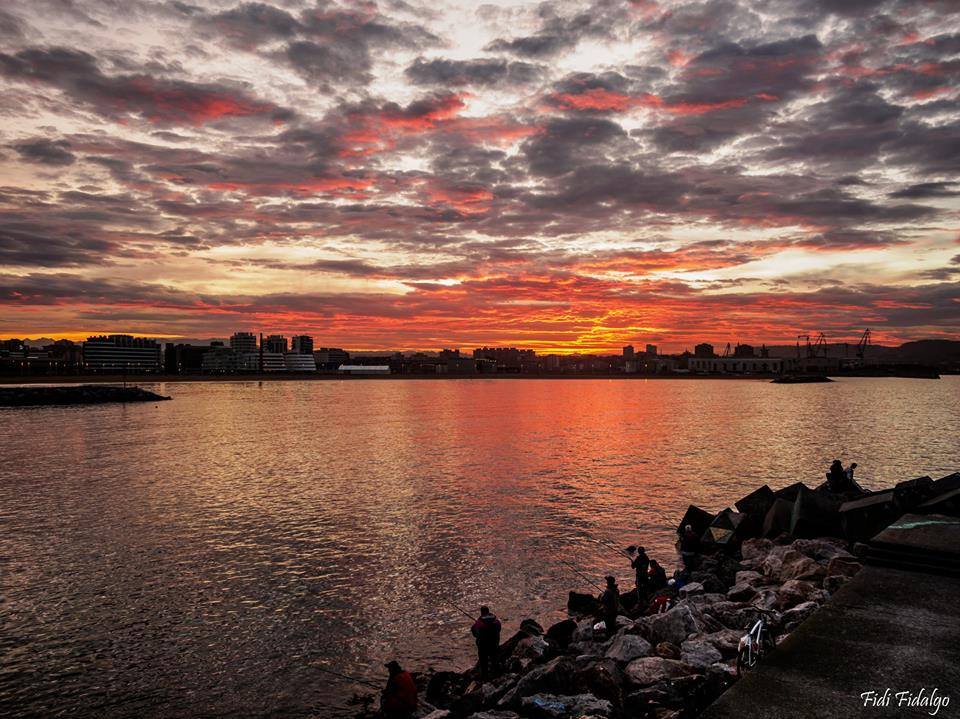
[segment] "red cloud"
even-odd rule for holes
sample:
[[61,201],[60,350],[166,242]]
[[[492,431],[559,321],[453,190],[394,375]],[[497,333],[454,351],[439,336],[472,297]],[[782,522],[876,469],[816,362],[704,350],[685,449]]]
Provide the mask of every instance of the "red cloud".
[[657,95],[646,93],[639,95],[632,95],[599,88],[594,88],[578,93],[556,93],[548,97],[548,102],[562,109],[582,111],[625,112],[637,107],[652,109],[679,115],[697,115],[745,106],[752,100],[767,102],[777,101],[779,97],[766,93],[757,93],[751,97],[735,98],[716,102],[684,100],[667,100]]

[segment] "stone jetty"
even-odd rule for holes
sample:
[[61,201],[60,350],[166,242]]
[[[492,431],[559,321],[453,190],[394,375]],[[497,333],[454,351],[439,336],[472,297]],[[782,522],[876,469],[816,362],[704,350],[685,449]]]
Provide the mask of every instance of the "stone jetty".
[[170,397],[160,395],[135,386],[99,385],[82,385],[78,386],[36,386],[0,388],[0,407],[18,407],[56,405],[98,404],[120,402],[153,402],[172,399]]
[[[734,507],[716,513],[691,505],[678,526],[678,536],[689,524],[701,539],[701,552],[686,555],[686,566],[677,568],[675,585],[660,591],[670,600],[666,611],[655,613],[631,591],[620,595],[623,609],[613,628],[603,625],[597,596],[571,592],[568,599],[569,618],[546,628],[529,618],[500,647],[501,674],[484,683],[474,668],[465,672],[426,671],[415,675],[429,708],[422,708],[417,716],[432,719],[618,719],[622,718],[685,719],[699,716],[743,675],[762,684],[761,670],[797,630],[878,555],[887,562],[883,540],[871,545],[869,541],[903,516],[960,516],[960,472],[935,481],[928,476],[903,482],[886,491],[842,496],[799,483],[774,491],[765,485],[734,503]],[[743,636],[761,619],[770,637],[770,651],[754,670],[738,670],[738,655]]]

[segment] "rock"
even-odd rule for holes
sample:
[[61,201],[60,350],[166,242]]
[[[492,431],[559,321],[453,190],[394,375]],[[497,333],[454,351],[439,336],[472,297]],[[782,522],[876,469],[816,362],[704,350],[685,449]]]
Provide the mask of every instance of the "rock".
[[764,485],[736,502],[734,507],[746,516],[748,525],[747,530],[753,535],[759,534],[762,529],[763,522],[768,511],[777,498],[768,485]]
[[910,511],[930,496],[934,490],[934,483],[931,477],[927,476],[923,476],[915,479],[903,481],[895,485],[894,492],[899,505],[906,511]]
[[747,515],[727,509],[719,513],[701,537],[701,541],[704,546],[733,550],[738,547],[741,541],[749,536],[748,529]]
[[604,655],[606,645],[602,642],[592,641],[584,641],[582,642],[574,642],[569,645],[567,649],[567,654],[572,654],[578,658],[585,657],[595,658]]
[[832,594],[849,581],[849,577],[841,575],[836,575],[832,576],[829,576],[824,579],[823,586],[824,590],[831,594]]
[[650,642],[656,644],[667,641],[680,645],[690,634],[701,631],[701,626],[689,606],[681,604],[665,613],[649,617]]
[[422,719],[448,719],[450,716],[450,711],[447,710],[437,709],[424,716]]
[[550,644],[542,636],[530,636],[520,641],[512,655],[517,658],[538,660],[544,657],[550,651]]
[[805,488],[800,490],[795,501],[791,518],[790,534],[796,537],[811,538],[825,536],[838,536],[841,532],[841,521],[838,512],[841,502],[834,498],[828,493],[818,493]]
[[587,641],[592,641],[594,637],[594,623],[592,619],[587,619],[579,622],[572,636],[572,641],[576,643]]
[[519,719],[519,715],[512,711],[494,710],[484,711],[474,713],[469,716],[468,719]]
[[810,581],[819,584],[826,575],[826,568],[812,559],[808,557],[794,553],[799,555],[790,561],[784,561],[779,572],[779,579],[783,581],[794,579]]
[[698,582],[690,582],[679,589],[679,595],[682,600],[692,596],[701,595],[705,593],[703,584]]
[[713,646],[713,643],[701,638],[684,641],[681,647],[681,661],[692,667],[703,669],[716,662],[720,662],[723,658],[719,650]]
[[820,607],[816,602],[808,601],[800,604],[784,612],[781,617],[781,620],[785,630],[789,632],[816,611]]
[[773,609],[781,603],[778,591],[771,589],[764,589],[759,591],[757,595],[750,600],[751,606],[767,609]]
[[752,538],[744,541],[741,545],[741,554],[743,559],[746,560],[757,558],[763,558],[771,551],[774,546],[772,542],[768,539],[758,538]]
[[777,592],[779,604],[782,608],[789,608],[806,601],[810,601],[817,597],[817,590],[816,586],[809,582],[801,580],[789,580],[783,584]]
[[702,639],[713,645],[725,659],[736,658],[738,651],[740,638],[743,636],[743,631],[736,629],[724,629],[714,633],[703,635]]
[[838,556],[830,559],[826,569],[826,576],[836,576],[853,577],[861,570],[862,564],[851,557]]
[[752,585],[745,583],[738,583],[727,592],[727,597],[732,601],[748,601],[754,597],[757,593],[757,589]]
[[679,660],[682,652],[679,646],[670,642],[660,642],[655,648],[655,654],[660,657],[670,659]]
[[624,671],[627,679],[634,686],[647,686],[666,679],[671,679],[694,674],[695,670],[683,662],[664,658],[657,656],[636,659],[629,663]]
[[558,694],[578,690],[575,680],[576,667],[574,662],[569,656],[560,656],[542,665],[536,667],[520,678],[516,686],[502,697],[498,706],[508,706],[522,697],[538,693],[553,693]]
[[609,717],[614,709],[609,701],[599,699],[591,694],[564,695],[538,694],[523,698],[521,705],[524,711],[531,716],[546,719],[566,719],[570,717],[583,717],[587,716],[602,717]]
[[568,597],[567,609],[572,613],[577,614],[596,614],[600,609],[598,599],[592,595],[570,591]]
[[798,539],[791,544],[792,548],[804,555],[820,562],[827,561],[835,557],[842,556],[848,557],[852,556],[845,548],[846,542],[838,538],[825,538],[807,539]]
[[696,535],[700,536],[707,530],[716,515],[693,505],[690,504],[677,529],[677,534],[682,536],[685,526],[689,524]]
[[571,619],[567,619],[554,624],[546,631],[546,638],[562,649],[567,647],[573,639],[574,632],[577,630],[577,624],[575,620]]
[[863,498],[846,502],[839,509],[843,534],[848,540],[864,540],[868,539],[897,519],[904,513],[893,489],[887,491],[874,493]]
[[469,673],[463,673],[447,671],[435,671],[430,675],[426,689],[426,697],[429,702],[435,704],[448,704],[456,697],[464,693],[469,685]]
[[779,499],[783,499],[792,502],[796,499],[800,492],[808,489],[803,482],[798,482],[774,492],[775,496]]
[[649,655],[652,650],[651,644],[641,637],[633,634],[619,634],[611,643],[605,654],[606,657],[614,660],[620,663],[626,663],[640,657]]
[[616,618],[616,624],[615,631],[628,628],[632,628],[634,624],[633,620],[626,616],[618,615]]
[[531,618],[525,618],[520,625],[520,630],[530,636],[542,636],[544,632],[543,627],[535,620]]
[[575,685],[578,691],[587,691],[599,698],[609,701],[619,707],[622,703],[622,690],[625,680],[623,673],[615,661],[611,659],[599,659],[578,667],[575,676]]
[[741,570],[736,573],[734,583],[737,584],[745,583],[751,586],[757,586],[766,582],[767,581],[760,572],[749,570]]
[[761,530],[762,536],[768,538],[772,538],[789,531],[792,513],[795,500],[778,497],[768,511]]
[[700,586],[706,593],[725,593],[726,587],[722,581],[714,574],[708,571],[696,571],[691,573],[691,582]]

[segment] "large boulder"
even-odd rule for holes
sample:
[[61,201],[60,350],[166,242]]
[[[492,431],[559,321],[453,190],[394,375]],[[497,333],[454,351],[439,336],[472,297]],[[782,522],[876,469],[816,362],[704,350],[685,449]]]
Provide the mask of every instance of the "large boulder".
[[618,707],[622,705],[623,686],[625,681],[623,673],[617,663],[611,659],[604,658],[590,661],[577,667],[574,678],[574,685],[579,692],[588,691],[599,698],[607,700]]
[[790,530],[790,524],[795,500],[781,497],[778,497],[771,506],[765,518],[761,531],[762,536],[766,538],[774,538]]
[[666,679],[672,679],[697,673],[695,669],[680,661],[665,659],[661,657],[646,657],[636,659],[629,663],[624,671],[628,682],[633,685],[639,687],[651,685]]
[[686,599],[697,595],[701,595],[705,593],[705,589],[703,584],[699,582],[690,582],[681,587],[678,593],[681,599]]
[[791,519],[790,534],[795,537],[810,538],[824,536],[838,536],[841,532],[841,521],[838,511],[841,503],[829,494],[812,491],[804,488],[800,490],[794,503]]
[[900,517],[903,513],[903,509],[893,489],[882,492],[877,492],[862,498],[843,503],[839,510],[843,535],[849,540],[867,540]]
[[680,647],[670,642],[660,642],[655,648],[655,654],[660,657],[668,659],[679,660],[682,653]]
[[732,601],[739,602],[748,601],[757,595],[758,591],[756,587],[745,582],[741,582],[733,586],[727,593],[727,597]]
[[820,583],[826,574],[826,568],[809,557],[798,554],[789,561],[784,560],[778,576],[780,580],[785,581],[792,579],[796,579],[810,581],[816,583]]
[[834,576],[854,577],[862,567],[861,563],[851,556],[838,556],[829,560],[826,570],[827,577]]
[[681,646],[681,661],[694,668],[704,669],[716,662],[720,662],[723,658],[720,651],[709,641],[704,638],[698,638],[685,641]]
[[799,539],[793,542],[791,546],[795,550],[806,556],[819,562],[827,561],[835,557],[841,556],[848,557],[853,556],[845,549],[846,543],[844,540],[837,538],[824,537],[813,539]]
[[652,651],[652,647],[650,643],[638,635],[624,633],[615,637],[610,644],[605,653],[605,657],[613,660],[619,663],[627,663],[639,657],[648,656]]
[[701,536],[714,519],[715,514],[702,509],[694,505],[690,504],[677,529],[677,534],[683,536],[685,526],[690,525],[693,531],[697,536]]
[[468,719],[519,719],[519,715],[515,712],[506,710],[491,710],[487,711],[480,711],[469,715]]
[[521,640],[517,645],[512,654],[513,658],[539,660],[549,653],[551,647],[548,641],[540,636],[528,636]]
[[819,592],[816,586],[810,582],[799,580],[788,580],[779,589],[777,593],[780,607],[785,609],[793,607],[801,603],[814,600],[819,597]]
[[548,693],[561,694],[567,692],[581,690],[576,681],[577,668],[573,659],[567,656],[560,656],[542,665],[536,667],[520,678],[516,686],[501,698],[499,705],[503,707],[513,705],[522,697],[538,693]]
[[744,633],[740,630],[736,629],[723,629],[719,631],[705,635],[701,639],[710,643],[720,652],[724,659],[731,659],[737,656],[739,646],[739,642]]
[[817,603],[812,601],[808,601],[800,604],[784,612],[781,617],[781,621],[785,631],[790,632],[797,626],[815,612],[820,607]]
[[656,644],[665,641],[680,645],[692,633],[697,633],[701,631],[701,624],[697,619],[690,607],[685,604],[681,604],[662,614],[654,615],[645,619],[649,630],[651,643]]
[[565,695],[538,694],[523,698],[521,706],[525,714],[538,719],[567,719],[571,717],[609,717],[613,711],[613,705],[608,701],[599,699],[591,694]]
[[744,541],[741,545],[741,555],[744,560],[748,560],[756,558],[762,559],[775,545],[769,539],[761,538],[752,538]]
[[767,513],[776,499],[774,492],[766,484],[736,502],[735,508],[746,517],[745,535],[753,536],[760,534]]
[[734,583],[735,585],[740,584],[747,584],[755,587],[769,582],[761,573],[751,570],[741,570],[736,573]]
[[566,619],[552,625],[546,632],[546,638],[560,648],[565,648],[571,643],[574,633],[578,627],[576,621],[572,619]]
[[569,591],[567,606],[568,611],[574,614],[595,614],[599,612],[600,608],[599,601],[593,595]]

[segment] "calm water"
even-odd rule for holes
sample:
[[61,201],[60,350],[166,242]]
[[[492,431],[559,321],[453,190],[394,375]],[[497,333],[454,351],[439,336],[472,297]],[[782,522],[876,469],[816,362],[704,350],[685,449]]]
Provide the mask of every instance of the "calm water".
[[825,385],[779,386],[757,381],[451,380],[159,384],[173,403],[0,411],[0,715],[139,717],[240,716],[337,716],[356,687],[315,670],[322,663],[380,682],[382,662],[393,656],[413,667],[466,668],[473,654],[466,621],[447,601],[471,608],[486,600],[505,618],[508,633],[531,614],[545,622],[560,618],[568,589],[591,589],[559,560],[573,561],[598,579],[611,571],[630,584],[625,562],[594,540],[646,544],[652,555],[673,562],[672,531],[689,501],[719,510],[759,484],[819,483],[830,459],[858,460],[861,483],[877,487],[925,473],[938,477],[960,468],[960,376],[940,380],[848,379]]

